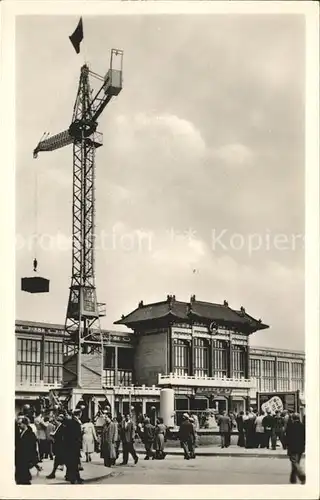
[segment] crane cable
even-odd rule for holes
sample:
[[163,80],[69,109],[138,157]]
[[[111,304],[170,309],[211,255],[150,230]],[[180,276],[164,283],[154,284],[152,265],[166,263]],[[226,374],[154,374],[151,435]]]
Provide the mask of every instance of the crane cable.
[[34,237],[34,243],[33,247],[34,253],[33,268],[34,272],[37,272],[37,255],[39,239],[38,230],[38,177],[37,162],[34,162],[34,222],[35,226]]

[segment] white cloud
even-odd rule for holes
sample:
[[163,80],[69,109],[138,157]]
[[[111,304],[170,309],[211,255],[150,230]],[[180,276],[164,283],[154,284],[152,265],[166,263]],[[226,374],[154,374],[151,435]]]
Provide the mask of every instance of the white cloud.
[[153,252],[151,259],[156,264],[164,265],[168,268],[171,268],[173,274],[179,274],[183,269],[183,272],[188,271],[195,266],[199,266],[208,256],[208,251],[203,241],[195,239],[189,240],[187,235],[178,235],[173,238],[168,234],[168,238],[163,240],[160,245],[160,248]]
[[[191,154],[193,157],[205,155],[206,146],[199,130],[190,122],[177,116],[168,114],[160,115],[143,113],[139,113],[135,115],[119,115],[116,120],[115,142],[114,146],[124,154],[128,154],[128,150],[133,149],[136,155],[143,152],[152,154],[153,159],[156,159],[155,154],[160,153],[164,156],[170,156],[173,158],[189,158]],[[131,160],[136,160],[131,157]]]
[[216,149],[212,153],[213,158],[221,161],[228,166],[233,167],[242,167],[251,166],[253,162],[254,157],[254,153],[250,148],[243,144],[237,143],[231,143],[233,144],[228,144]]

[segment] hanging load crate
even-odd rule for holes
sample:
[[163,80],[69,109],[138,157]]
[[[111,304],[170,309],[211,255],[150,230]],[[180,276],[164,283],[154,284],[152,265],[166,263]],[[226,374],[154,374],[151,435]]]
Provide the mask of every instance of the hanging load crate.
[[37,276],[33,277],[27,277],[21,278],[21,290],[26,292],[33,293],[45,293],[49,292],[49,280],[45,278]]
[[[49,292],[49,280],[45,278],[39,276],[35,276],[33,277],[25,277],[21,279],[21,290],[26,292],[33,293],[45,293]],[[36,257],[33,262],[33,269],[36,274],[37,271],[37,267],[38,263]]]

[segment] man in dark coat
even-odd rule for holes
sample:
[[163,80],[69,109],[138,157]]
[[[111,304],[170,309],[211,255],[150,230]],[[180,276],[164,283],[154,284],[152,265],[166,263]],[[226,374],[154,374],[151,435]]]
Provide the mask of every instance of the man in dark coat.
[[53,440],[52,449],[54,456],[53,470],[47,477],[47,479],[55,479],[55,473],[57,469],[60,465],[64,465],[65,461],[64,448],[64,415],[60,414],[57,418],[57,426],[53,433],[52,431],[51,437]]
[[303,454],[305,450],[305,426],[301,423],[299,414],[293,414],[291,422],[287,427],[285,437],[288,453],[291,464],[290,484],[295,484],[298,477],[302,484],[305,484],[306,478],[305,473],[300,465],[300,461]]
[[121,438],[123,422],[123,416],[120,414],[119,414],[116,419],[118,432],[117,433],[117,439],[115,443],[116,459],[120,458],[119,457],[120,452],[119,451],[121,442]]
[[30,469],[38,463],[37,444],[37,439],[29,424],[29,420],[26,416],[19,419],[18,424],[20,431],[16,430],[15,451],[15,476],[16,484],[23,485],[31,485],[31,476]]
[[274,442],[275,446],[274,450],[276,447],[276,443],[278,437],[283,448],[284,449],[285,449],[284,436],[284,417],[279,413],[281,412],[277,411],[276,410],[274,418],[274,422],[275,444]]
[[79,466],[81,457],[82,437],[81,423],[78,417],[79,413],[82,413],[75,410],[72,415],[68,414],[65,422],[64,431],[64,438],[63,436],[65,455],[65,463],[67,470],[66,476],[68,481],[72,484],[82,484],[83,482],[80,476],[79,471]]
[[267,410],[267,414],[264,418],[262,422],[263,428],[264,426],[265,436],[265,446],[268,450],[269,449],[270,441],[271,439],[272,449],[274,450],[276,449],[276,445],[275,424],[275,420],[273,415],[272,415],[270,410]]
[[145,446],[146,454],[144,460],[150,460],[150,456],[153,460],[155,456],[155,452],[153,452],[152,448],[154,440],[155,434],[155,430],[154,426],[150,423],[150,420],[147,416],[144,421],[143,440]]
[[218,423],[220,431],[221,439],[221,448],[228,447],[230,446],[229,438],[232,426],[231,418],[228,416],[226,411],[223,411],[222,415],[220,415],[218,419]]
[[255,427],[256,417],[254,413],[252,412],[246,411],[246,415],[244,418],[244,422],[245,444],[245,448],[251,449],[255,447],[256,445],[256,436]]
[[241,411],[240,412],[236,418],[236,422],[238,431],[238,441],[237,445],[240,447],[244,447],[245,446],[244,429],[244,421],[243,419],[244,413],[245,412]]
[[122,426],[121,427],[121,437],[123,453],[123,461],[120,465],[125,465],[128,463],[129,453],[132,455],[135,465],[138,461],[138,457],[134,448],[134,439],[135,431],[133,422],[131,420],[130,415],[126,415]]
[[195,441],[194,425],[190,422],[188,414],[184,414],[182,422],[179,429],[179,439],[184,452],[184,459],[188,460],[194,456],[193,444]]

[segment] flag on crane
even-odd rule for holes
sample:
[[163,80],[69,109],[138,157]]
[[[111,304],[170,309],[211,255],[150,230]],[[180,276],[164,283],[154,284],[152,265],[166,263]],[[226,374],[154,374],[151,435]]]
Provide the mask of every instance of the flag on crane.
[[71,36],[69,36],[69,38],[77,54],[81,53],[80,52],[80,44],[83,39],[83,26],[82,17],[81,17],[77,26],[75,30]]

